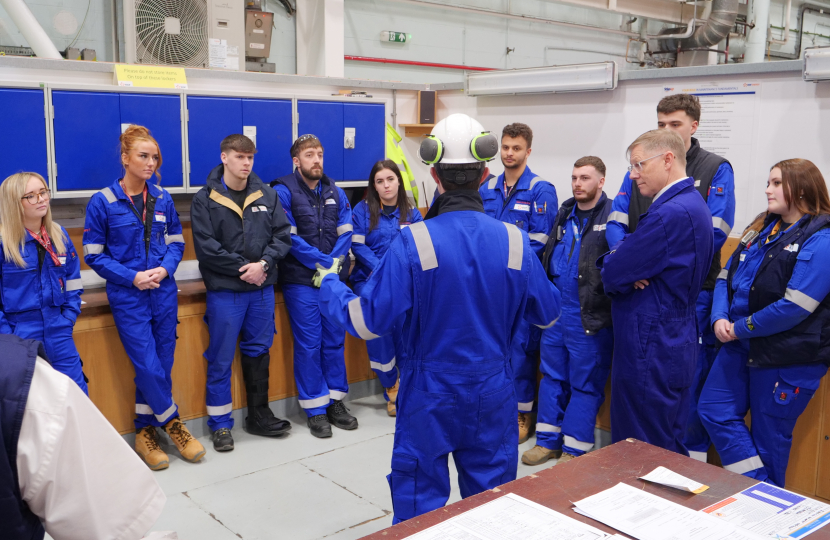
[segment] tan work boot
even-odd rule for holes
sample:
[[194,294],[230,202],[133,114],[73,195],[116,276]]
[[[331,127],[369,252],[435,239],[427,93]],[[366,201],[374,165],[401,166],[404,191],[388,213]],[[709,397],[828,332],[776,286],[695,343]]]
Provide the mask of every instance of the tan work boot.
[[396,399],[398,394],[399,386],[399,380],[397,380],[393,387],[385,389],[388,398],[387,405],[387,412],[389,416],[394,417],[396,416]]
[[193,463],[197,462],[203,458],[205,454],[205,450],[202,444],[193,437],[185,426],[181,421],[179,417],[176,417],[169,422],[163,428],[167,433],[176,446],[181,455],[185,460]]
[[160,448],[158,434],[153,426],[147,426],[136,431],[135,449],[138,454],[151,470],[157,471],[168,468],[169,464],[169,459],[167,454]]
[[534,466],[542,464],[551,459],[558,459],[562,454],[562,450],[553,450],[537,445],[531,449],[524,452],[521,459],[523,463]]
[[565,452],[563,452],[558,460],[558,464],[564,463],[571,460],[575,459],[577,456],[575,456],[569,453]]
[[518,417],[519,439],[518,444],[521,444],[527,441],[531,435],[533,430],[533,420],[531,412],[518,412]]

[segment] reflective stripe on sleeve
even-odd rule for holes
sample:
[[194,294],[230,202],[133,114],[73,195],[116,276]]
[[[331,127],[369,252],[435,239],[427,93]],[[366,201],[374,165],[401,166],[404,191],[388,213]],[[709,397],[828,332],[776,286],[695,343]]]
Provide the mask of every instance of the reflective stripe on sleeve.
[[76,279],[66,280],[66,292],[70,291],[79,290],[83,289],[82,278],[78,278]]
[[731,233],[731,228],[725,220],[719,217],[713,216],[712,220],[714,228],[719,229],[727,236]]
[[534,240],[539,242],[545,244],[548,242],[549,238],[548,234],[542,233],[531,233],[528,235],[530,240]]
[[622,212],[618,211],[615,211],[610,213],[608,217],[608,221],[616,221],[627,226],[629,225],[629,217],[627,213]]
[[531,180],[530,185],[530,189],[534,189],[532,188],[537,184],[541,182],[546,183],[553,185],[551,182],[539,176],[536,176]]
[[508,245],[509,249],[508,264],[508,269],[518,270],[522,270],[523,254],[523,240],[521,232],[515,225],[504,223],[508,234]]
[[409,228],[412,234],[415,243],[422,269],[424,271],[433,269],[438,267],[437,259],[432,240],[425,222],[422,221],[411,225]]
[[728,279],[728,269],[724,268],[719,273],[716,279],[720,279],[724,280]]
[[298,230],[296,226],[291,226],[290,229],[290,234],[296,235],[298,234]]
[[352,242],[355,243],[365,244],[365,235],[361,235],[353,234],[352,238]]
[[368,328],[365,323],[363,312],[359,297],[350,300],[348,304],[349,317],[360,338],[368,341],[380,337],[368,330]]
[[105,245],[101,244],[85,244],[83,247],[84,256],[88,255],[97,254],[103,253]]
[[228,403],[228,404],[220,406],[207,406],[207,412],[209,416],[219,416],[232,413],[232,403]]
[[724,469],[737,474],[743,474],[764,467],[763,461],[756,455],[751,457],[729,465],[724,465]]
[[582,442],[570,436],[566,435],[565,434],[563,443],[565,446],[586,452],[592,448],[593,448],[594,444],[593,442]]
[[348,223],[335,228],[338,236],[345,234],[347,232],[352,232],[353,228],[352,224]]
[[489,180],[488,185],[488,189],[495,189],[497,185],[498,179],[497,175],[496,177],[495,175],[493,178]]
[[318,398],[308,400],[304,400],[300,399],[298,401],[300,406],[304,409],[308,409],[325,406],[328,406],[330,402],[330,395],[328,394]]
[[370,361],[370,365],[371,369],[377,370],[385,373],[390,371],[395,368],[396,364],[396,357],[393,357],[388,363],[382,364],[379,362]]
[[561,433],[561,427],[545,423],[536,423],[536,432],[555,433]]
[[115,195],[109,187],[100,190],[100,192],[106,199],[110,204],[114,203],[118,200],[117,199]]
[[785,294],[784,299],[789,301],[797,305],[803,309],[811,313],[820,305],[820,301],[816,300],[800,291],[787,288]]
[[170,245],[168,244],[175,243],[186,243],[182,234],[177,234],[175,235],[169,235],[165,237],[165,244]]

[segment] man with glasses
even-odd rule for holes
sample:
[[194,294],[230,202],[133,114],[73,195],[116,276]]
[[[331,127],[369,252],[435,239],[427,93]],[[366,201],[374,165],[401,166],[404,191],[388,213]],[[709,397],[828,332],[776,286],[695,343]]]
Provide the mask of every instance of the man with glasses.
[[606,294],[611,297],[614,334],[614,362],[612,370],[611,420],[613,443],[631,437],[686,455],[684,441],[698,346],[696,301],[709,271],[714,250],[711,215],[704,200],[695,191],[694,180],[686,174],[686,152],[683,140],[675,131],[659,129],[642,134],[628,148],[630,179],[636,183],[641,194],[653,199],[649,209],[640,219],[637,229],[627,236],[598,261]]
[[[676,94],[662,98],[657,107],[658,128],[673,130],[682,137],[685,145],[687,165],[686,172],[694,181],[694,186],[706,201],[712,216],[710,225],[714,233],[714,254],[706,281],[697,300],[697,314],[700,333],[699,340],[700,344],[686,437],[686,445],[691,457],[705,462],[710,444],[710,439],[697,414],[697,401],[715,357],[719,344],[709,323],[716,279],[721,269],[720,250],[729,235],[734,224],[735,203],[734,186],[734,174],[730,163],[722,157],[702,149],[694,135],[698,128],[702,109],[697,97],[689,94]],[[640,192],[636,185],[627,174],[613,203],[612,212],[607,225],[607,238],[611,248],[628,233],[636,230],[641,215],[649,209],[652,200]]]
[[[280,262],[279,280],[289,315],[294,344],[294,373],[299,395],[299,403],[308,416],[308,426],[315,437],[322,438],[332,437],[331,423],[340,429],[352,430],[358,427],[357,419],[348,413],[343,401],[349,390],[344,357],[345,330],[322,316],[318,303],[319,290],[311,284],[317,267],[331,268],[337,259],[347,257],[351,246],[352,226],[351,209],[345,192],[323,173],[323,148],[317,136],[309,134],[299,137],[290,149],[295,171],[272,182],[278,194],[291,226],[291,249],[287,257]],[[350,265],[344,264],[340,273],[340,280],[346,281]]]

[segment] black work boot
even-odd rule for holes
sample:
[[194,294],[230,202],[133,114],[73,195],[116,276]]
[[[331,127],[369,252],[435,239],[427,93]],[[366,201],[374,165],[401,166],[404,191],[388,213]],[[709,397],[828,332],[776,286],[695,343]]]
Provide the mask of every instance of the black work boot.
[[213,446],[216,451],[221,452],[226,452],[234,450],[234,441],[230,429],[226,428],[220,428],[212,433]]
[[308,418],[307,423],[308,427],[310,428],[311,434],[318,438],[328,438],[332,436],[331,426],[326,415],[320,414]]
[[341,400],[333,400],[332,404],[327,409],[326,415],[330,423],[341,429],[348,430],[353,430],[358,428],[358,421],[354,416],[350,415],[347,408]]
[[270,356],[268,352],[257,357],[242,355],[241,362],[243,373],[243,378],[246,386],[248,413],[244,423],[244,429],[251,434],[270,437],[280,436],[292,428],[288,421],[275,417],[268,404],[268,384]]

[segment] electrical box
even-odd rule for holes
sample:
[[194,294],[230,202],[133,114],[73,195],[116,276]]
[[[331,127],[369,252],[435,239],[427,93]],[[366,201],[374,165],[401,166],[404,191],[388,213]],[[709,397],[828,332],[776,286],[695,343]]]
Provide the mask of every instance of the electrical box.
[[245,56],[251,58],[259,58],[264,59],[268,57],[270,53],[272,29],[273,25],[273,13],[250,10],[246,10],[245,15],[246,19],[245,24]]

